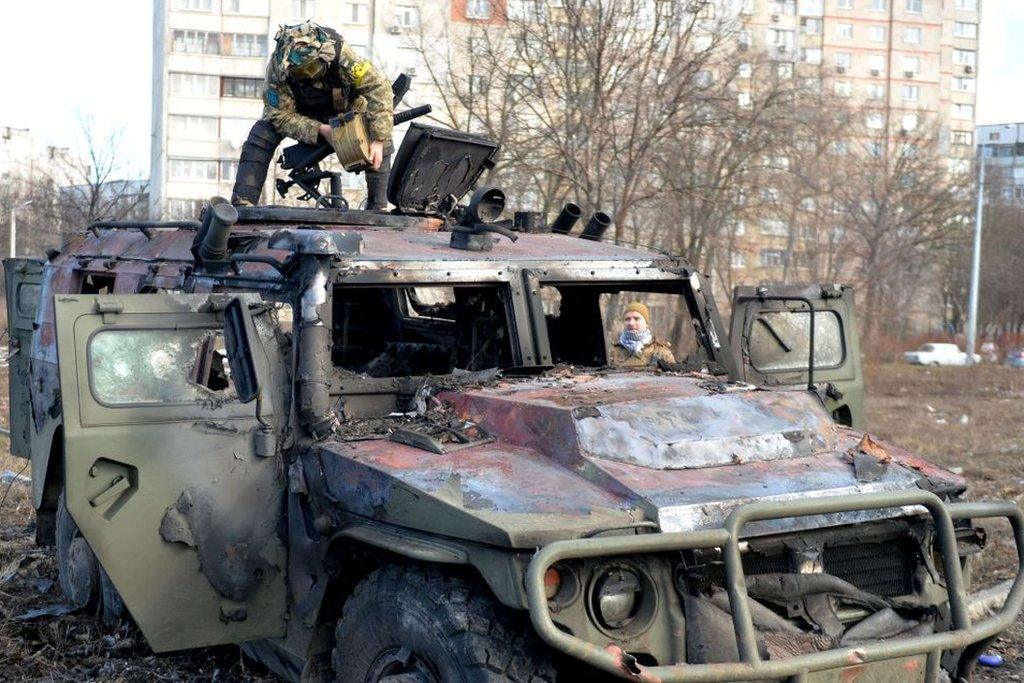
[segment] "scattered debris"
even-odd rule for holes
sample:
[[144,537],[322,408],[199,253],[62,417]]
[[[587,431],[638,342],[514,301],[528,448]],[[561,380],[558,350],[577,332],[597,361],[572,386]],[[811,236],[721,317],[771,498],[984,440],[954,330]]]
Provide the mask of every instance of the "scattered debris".
[[884,475],[892,458],[882,445],[872,439],[869,435],[865,434],[857,445],[850,453],[857,479],[861,482],[868,482],[875,481]]
[[963,414],[958,422],[962,425],[968,425],[970,421],[969,417],[967,414]]
[[61,603],[55,604],[31,610],[15,617],[14,618],[20,621],[27,621],[37,619],[41,617],[60,616],[66,615],[74,611],[73,607],[67,604]]
[[22,474],[18,474],[9,470],[5,470],[0,476],[0,484],[9,485],[15,483],[26,485],[31,484],[31,477]]
[[993,653],[989,652],[981,655],[978,661],[980,665],[993,668],[1002,666],[1004,664],[1004,660],[1003,656],[997,653]]

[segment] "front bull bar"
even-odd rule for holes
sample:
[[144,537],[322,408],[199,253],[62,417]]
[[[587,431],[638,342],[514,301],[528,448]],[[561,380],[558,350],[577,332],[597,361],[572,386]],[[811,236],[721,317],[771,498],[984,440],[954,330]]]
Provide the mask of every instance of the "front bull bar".
[[[619,677],[682,683],[744,681],[785,678],[799,682],[809,673],[926,654],[925,681],[937,681],[942,651],[969,648],[961,659],[960,676],[968,673],[986,643],[1011,625],[1024,604],[1024,587],[1021,570],[1024,566],[1024,515],[1016,504],[1008,501],[945,503],[936,495],[922,489],[815,498],[781,502],[754,502],[735,508],[720,529],[556,541],[541,548],[531,560],[526,573],[526,588],[531,621],[539,636],[551,647]],[[923,506],[933,519],[946,582],[952,628],[944,632],[799,655],[784,659],[763,661],[760,657],[742,567],[739,543],[742,526],[749,522],[906,506]],[[713,548],[721,548],[725,562],[726,584],[739,653],[740,662],[709,664],[677,664],[639,668],[639,675],[627,672],[620,655],[558,629],[551,618],[545,593],[544,575],[551,566],[560,560]],[[1018,571],[1001,611],[972,626],[968,609],[953,520],[1007,518],[1012,527],[1018,558]]]

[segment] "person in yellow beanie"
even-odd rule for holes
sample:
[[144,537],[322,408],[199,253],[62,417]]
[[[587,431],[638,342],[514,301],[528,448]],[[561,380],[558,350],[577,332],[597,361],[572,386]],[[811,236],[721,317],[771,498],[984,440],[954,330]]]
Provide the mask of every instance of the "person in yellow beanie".
[[655,338],[650,330],[650,311],[644,303],[632,302],[626,306],[623,316],[623,329],[611,350],[609,364],[624,367],[643,367],[656,364],[659,359],[667,363],[676,363],[674,354],[669,344]]

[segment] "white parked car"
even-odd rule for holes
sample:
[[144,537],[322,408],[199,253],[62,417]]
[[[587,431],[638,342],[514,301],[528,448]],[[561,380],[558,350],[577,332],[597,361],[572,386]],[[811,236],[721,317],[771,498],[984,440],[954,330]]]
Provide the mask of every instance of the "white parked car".
[[[912,364],[929,365],[967,365],[967,354],[959,349],[956,344],[948,343],[930,343],[922,345],[918,350],[904,353],[905,361]],[[981,355],[973,354],[974,362],[978,364],[981,360]]]

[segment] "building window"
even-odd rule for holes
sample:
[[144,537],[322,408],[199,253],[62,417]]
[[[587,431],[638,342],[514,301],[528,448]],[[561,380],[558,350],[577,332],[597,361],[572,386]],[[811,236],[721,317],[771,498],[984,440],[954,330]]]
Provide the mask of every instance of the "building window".
[[752,103],[751,94],[748,92],[742,92],[738,93],[737,100],[739,106],[744,107],[750,107]]
[[964,22],[954,22],[954,36],[963,38],[976,39],[977,37],[977,24]]
[[952,80],[953,90],[960,92],[974,92],[975,88],[975,80],[972,78],[954,76]]
[[801,0],[800,5],[800,14],[805,16],[810,15],[820,16],[824,14],[824,0]]
[[836,33],[838,38],[847,39],[853,38],[853,23],[838,23],[837,26]]
[[269,13],[269,0],[222,0],[222,12],[228,14],[240,14],[258,16],[267,16]]
[[545,4],[540,0],[508,0],[507,11],[508,18],[511,20],[527,22],[539,22],[545,19]]
[[395,5],[395,16],[396,24],[404,28],[414,28],[419,26],[419,11],[418,7],[411,5]]
[[868,114],[866,118],[866,124],[867,128],[874,130],[882,129],[884,124],[882,113],[873,112]]
[[201,181],[215,181],[217,177],[218,164],[217,160],[197,159],[177,159],[173,158],[168,160],[168,174],[171,179],[178,180]]
[[471,75],[469,78],[470,93],[482,95],[487,93],[489,88],[489,83],[487,77],[484,75]]
[[882,100],[885,96],[885,85],[880,83],[869,83],[867,87],[867,95],[870,100]]
[[466,7],[466,17],[469,19],[478,19],[487,20],[491,18],[491,4],[490,0],[468,0]]
[[746,234],[746,225],[745,221],[735,221],[733,225],[733,236],[742,236]]
[[229,160],[222,160],[219,162],[220,176],[220,181],[225,182],[233,182],[236,178],[238,163],[234,158]]
[[837,52],[835,55],[835,67],[842,69],[849,69],[852,65],[852,57],[851,53],[843,52]]
[[267,56],[267,42],[265,36],[256,34],[246,34],[235,33],[230,34],[229,55],[235,56],[254,57],[263,57]]
[[787,62],[781,62],[776,65],[776,72],[778,77],[784,79],[788,79],[793,77],[793,63]]
[[733,268],[746,268],[744,253],[734,251],[730,253],[730,266]]
[[850,97],[852,93],[851,83],[848,81],[834,81],[834,91],[837,96],[846,97]]
[[787,224],[784,221],[771,219],[766,219],[761,221],[761,231],[762,235],[771,236],[788,236],[789,232]]
[[950,141],[954,144],[962,144],[966,146],[971,146],[974,142],[974,134],[969,130],[953,130]]
[[837,9],[853,9],[853,0],[836,0]]
[[977,11],[978,7],[978,0],[955,0],[955,8],[959,10]]
[[908,77],[913,77],[920,69],[920,58],[916,57],[905,56],[903,59],[903,65],[904,75]]
[[785,265],[786,259],[786,254],[784,250],[770,249],[762,249],[760,252],[760,265],[763,267],[780,267]]
[[805,197],[800,201],[800,206],[803,211],[810,212],[814,212],[816,209],[816,202],[814,198],[810,197]]
[[953,49],[953,60],[954,64],[973,67],[976,63],[976,55],[975,51],[958,49]]
[[966,119],[974,119],[974,109],[973,105],[967,104],[953,103],[951,109],[951,116],[955,118]]
[[871,157],[877,158],[881,156],[882,152],[882,144],[876,141],[873,141],[865,143],[864,147],[867,154]]
[[174,72],[170,72],[169,76],[170,86],[170,93],[174,95],[218,97],[219,93],[219,77],[212,75]]
[[169,118],[169,128],[171,137],[201,140],[218,140],[218,121],[216,117],[203,116],[175,115],[171,114]]
[[903,114],[901,118],[901,127],[903,131],[911,131],[917,128],[919,120],[918,115],[914,113]]
[[804,48],[801,50],[803,62],[810,64],[818,65],[822,63],[822,50],[819,48]]
[[172,7],[179,10],[212,11],[213,9],[213,0],[174,0]]
[[769,44],[778,48],[780,52],[793,50],[792,49],[795,42],[794,37],[795,32],[791,30],[768,28],[768,40]]
[[877,76],[885,72],[885,55],[873,54],[868,56],[868,65],[871,75]]
[[315,16],[316,10],[316,0],[292,0],[291,6],[292,12],[292,17],[298,19],[311,19]]
[[823,21],[821,18],[804,18],[802,21],[803,33],[810,35],[819,35],[822,33]]
[[1001,134],[998,132],[991,132],[988,136],[989,141],[996,141],[1000,140]]
[[886,38],[886,27],[878,25],[871,25],[869,31],[870,40],[877,42],[885,42]]
[[871,11],[887,11],[887,0],[871,0]]
[[749,29],[740,29],[737,34],[737,42],[741,49],[749,48],[752,44],[752,31]]
[[748,62],[744,62],[739,65],[737,74],[739,78],[751,78],[753,73],[752,64]]
[[253,120],[233,117],[225,117],[220,119],[220,139],[228,142],[239,147],[245,141],[253,124]]
[[922,0],[906,0],[906,5],[905,5],[907,13],[914,13],[918,14],[922,13]]
[[917,102],[919,99],[920,87],[916,85],[902,85],[902,97],[905,102]]
[[167,205],[168,218],[173,219],[191,219],[199,216],[206,203],[205,200],[168,198]]
[[796,0],[772,0],[770,7],[772,14],[788,15],[792,15],[796,13]]
[[846,141],[839,140],[841,141],[834,141],[831,145],[833,153],[838,156],[844,156],[848,154],[849,148],[849,143]]
[[172,51],[177,52],[207,54],[220,54],[220,35],[216,32],[178,29],[173,31],[172,46]]
[[368,4],[364,2],[345,2],[342,7],[342,23],[366,24],[368,20]]
[[223,77],[221,80],[221,96],[227,98],[241,98],[258,99],[262,97],[263,93],[263,79],[239,77]]
[[903,42],[910,44],[920,44],[922,36],[922,29],[919,27],[905,27],[903,30]]

